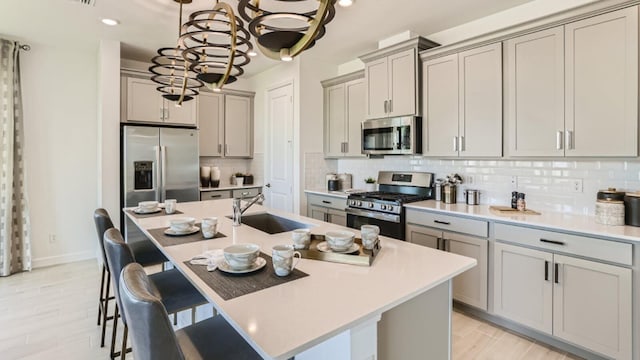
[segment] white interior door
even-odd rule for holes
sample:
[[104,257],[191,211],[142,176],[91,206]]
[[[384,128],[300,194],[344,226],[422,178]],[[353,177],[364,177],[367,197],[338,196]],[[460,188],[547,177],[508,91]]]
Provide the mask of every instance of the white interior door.
[[266,164],[267,168],[267,183],[271,185],[266,189],[267,202],[269,207],[285,211],[292,212],[294,207],[293,190],[293,83],[288,84],[269,90],[267,95],[268,131],[268,140]]

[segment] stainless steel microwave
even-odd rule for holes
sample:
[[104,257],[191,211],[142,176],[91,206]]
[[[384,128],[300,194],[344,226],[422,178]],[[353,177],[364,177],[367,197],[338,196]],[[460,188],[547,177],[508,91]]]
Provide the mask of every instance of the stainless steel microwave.
[[422,120],[420,117],[408,116],[404,117],[366,120],[362,123],[362,153],[366,154],[385,155],[399,155],[422,154]]

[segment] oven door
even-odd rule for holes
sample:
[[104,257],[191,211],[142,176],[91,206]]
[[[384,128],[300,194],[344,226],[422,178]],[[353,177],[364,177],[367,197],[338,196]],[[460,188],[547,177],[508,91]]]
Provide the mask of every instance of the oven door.
[[404,240],[405,230],[404,222],[401,215],[388,214],[352,208],[347,208],[347,227],[360,230],[362,225],[375,225],[379,227],[381,235],[393,238],[400,240]]

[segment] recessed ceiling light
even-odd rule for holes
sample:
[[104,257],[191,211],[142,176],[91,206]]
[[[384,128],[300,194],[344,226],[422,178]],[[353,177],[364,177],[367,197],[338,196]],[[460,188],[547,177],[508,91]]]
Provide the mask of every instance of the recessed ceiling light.
[[115,26],[119,24],[120,23],[118,20],[106,18],[102,18],[104,19],[101,19],[101,22],[106,25],[111,26]]
[[355,0],[339,0],[337,4],[343,7],[348,7],[352,5],[354,1]]

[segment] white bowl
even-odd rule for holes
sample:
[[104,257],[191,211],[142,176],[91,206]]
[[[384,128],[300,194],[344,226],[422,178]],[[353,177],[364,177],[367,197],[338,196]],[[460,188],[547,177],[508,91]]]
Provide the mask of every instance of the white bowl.
[[231,268],[235,270],[244,270],[250,268],[257,258],[259,253],[260,248],[257,244],[246,243],[244,244],[237,244],[229,246],[223,249],[223,252],[225,259]]
[[193,226],[195,222],[195,218],[191,217],[182,217],[178,218],[172,219],[170,221],[170,228],[173,230],[178,232],[185,231],[189,230]]
[[158,202],[156,201],[144,201],[138,203],[138,207],[142,210],[147,211],[151,211],[156,209],[158,205]]
[[350,248],[354,242],[355,233],[348,231],[330,231],[325,234],[325,238],[329,246],[332,250],[339,251],[344,251]]

